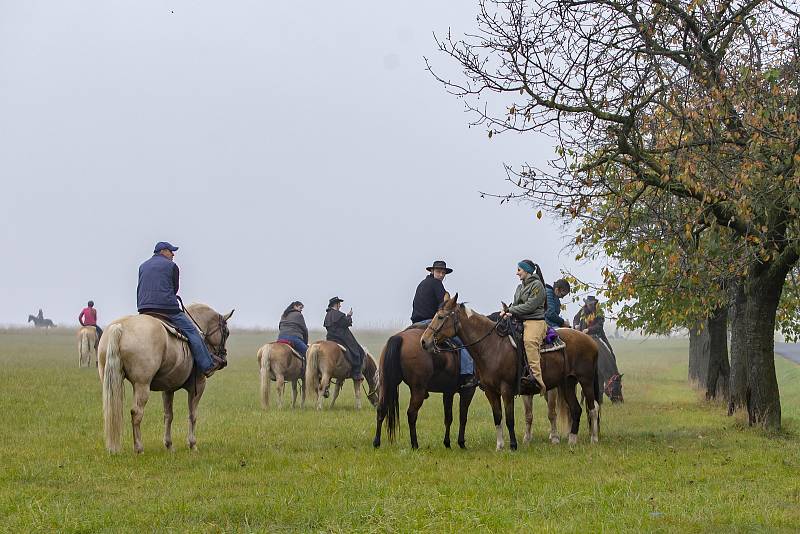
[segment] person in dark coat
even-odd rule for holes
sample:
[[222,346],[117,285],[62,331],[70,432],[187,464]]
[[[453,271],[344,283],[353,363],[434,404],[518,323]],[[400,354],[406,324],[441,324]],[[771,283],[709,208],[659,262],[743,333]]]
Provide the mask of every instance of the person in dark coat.
[[575,316],[573,320],[574,329],[575,328],[594,337],[601,339],[609,348],[613,354],[613,350],[604,331],[604,323],[605,319],[604,314],[595,296],[591,295],[584,300],[584,305]]
[[160,242],[155,245],[153,256],[139,266],[137,293],[137,308],[140,313],[155,313],[166,316],[171,324],[187,338],[195,365],[206,377],[210,377],[214,372],[225,365],[223,360],[212,357],[196,325],[180,307],[177,294],[179,287],[179,268],[173,261],[174,253],[178,248],[167,242]]
[[352,326],[352,309],[346,314],[340,311],[341,303],[344,301],[338,297],[333,297],[329,301],[323,325],[327,331],[326,339],[340,344],[348,349],[346,355],[352,366],[352,378],[355,380],[363,380],[362,368],[365,356],[364,350],[358,342],[350,330],[350,326]]
[[563,319],[560,315],[561,309],[561,303],[560,299],[569,294],[571,289],[569,283],[564,279],[559,279],[551,286],[545,283],[545,290],[547,298],[547,309],[545,315],[545,320],[548,326],[555,328],[563,327],[568,328],[570,326],[567,320]]
[[278,340],[289,341],[296,351],[305,357],[308,347],[308,330],[302,313],[304,306],[302,302],[298,301],[294,301],[284,310],[279,323],[279,329]]
[[[437,312],[444,299],[446,291],[443,284],[446,275],[452,273],[454,269],[448,268],[445,261],[438,260],[425,269],[430,273],[418,285],[413,299],[411,321],[415,323],[429,324]],[[462,388],[470,388],[477,386],[477,381],[474,375],[474,363],[467,349],[462,347],[459,351],[460,359],[460,383]],[[464,345],[458,337],[452,339],[460,346]]]

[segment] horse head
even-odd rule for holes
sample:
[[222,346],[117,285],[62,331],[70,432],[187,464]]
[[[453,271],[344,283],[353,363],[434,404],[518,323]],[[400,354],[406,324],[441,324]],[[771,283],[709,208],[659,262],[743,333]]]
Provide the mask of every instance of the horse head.
[[614,403],[620,403],[624,402],[622,390],[622,378],[623,374],[613,374],[604,385],[604,392],[610,399]]
[[191,317],[198,325],[204,334],[204,339],[213,354],[221,359],[226,361],[227,351],[226,346],[226,342],[230,334],[227,323],[234,312],[233,308],[228,314],[220,314],[210,307],[204,304],[191,304],[186,308]]
[[34,322],[35,324],[36,318],[35,316],[34,316],[29,314],[27,323]]
[[458,292],[451,299],[449,293],[445,293],[444,300],[423,334],[420,341],[423,349],[427,351],[435,351],[440,341],[457,336],[457,328],[459,310],[458,297]]

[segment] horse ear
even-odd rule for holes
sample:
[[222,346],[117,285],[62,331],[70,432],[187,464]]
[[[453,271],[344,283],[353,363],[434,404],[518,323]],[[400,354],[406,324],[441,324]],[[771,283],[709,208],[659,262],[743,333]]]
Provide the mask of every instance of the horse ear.
[[235,310],[236,309],[232,309],[229,313],[223,316],[224,320],[227,321],[230,319],[233,314]]
[[445,302],[450,300],[451,298],[449,292],[445,291],[444,297],[443,301]]
[[459,301],[458,300],[458,293],[456,293],[453,298],[452,300],[455,302]]

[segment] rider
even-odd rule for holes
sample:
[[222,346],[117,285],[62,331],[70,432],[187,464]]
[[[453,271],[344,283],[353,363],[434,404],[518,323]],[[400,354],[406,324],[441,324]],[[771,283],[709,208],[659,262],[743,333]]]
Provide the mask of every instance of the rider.
[[214,372],[224,366],[224,361],[211,355],[194,321],[182,310],[177,297],[179,286],[179,267],[173,262],[174,252],[179,249],[167,242],[159,242],[155,245],[153,256],[139,266],[137,293],[137,308],[140,313],[155,313],[167,316],[171,324],[187,338],[196,367],[207,377],[211,376]]
[[352,366],[352,378],[355,380],[363,380],[362,368],[365,356],[364,350],[353,335],[349,328],[352,324],[352,309],[346,314],[340,311],[341,305],[344,301],[338,297],[333,297],[329,301],[323,325],[327,331],[326,339],[340,344],[346,347],[351,356],[349,359]]
[[[411,319],[412,323],[420,323],[429,324],[432,320],[444,300],[445,290],[443,281],[447,274],[453,273],[453,269],[448,268],[445,261],[438,260],[433,262],[432,266],[425,268],[430,274],[421,281],[417,287],[414,298]],[[474,375],[474,363],[467,349],[462,347],[459,351],[460,355],[460,383],[462,388],[471,388],[477,386],[477,381]],[[457,336],[454,340],[458,345],[464,345]]]
[[602,340],[608,346],[613,354],[613,350],[604,331],[604,325],[605,317],[597,299],[594,295],[589,295],[584,301],[584,305],[575,316],[573,320],[574,328]]
[[278,340],[288,341],[298,353],[305,357],[308,347],[308,330],[302,313],[304,306],[302,302],[298,301],[294,301],[284,310],[279,323],[279,329]]
[[93,326],[96,330],[96,336],[95,347],[96,349],[103,331],[97,324],[97,311],[94,307],[94,301],[89,300],[86,307],[80,312],[78,319],[81,326]]
[[517,275],[522,282],[516,289],[512,305],[507,311],[501,312],[501,317],[512,315],[523,321],[524,327],[523,339],[530,369],[532,376],[524,376],[522,380],[529,383],[538,382],[539,391],[544,395],[546,388],[543,381],[540,363],[540,348],[547,331],[547,325],[545,321],[546,299],[544,284],[540,268],[532,260],[526,259],[517,263]]
[[547,310],[545,314],[545,320],[548,326],[555,328],[569,328],[569,323],[560,316],[561,306],[560,299],[569,294],[571,289],[569,283],[564,279],[560,279],[554,282],[553,286],[545,285],[545,289],[547,298]]

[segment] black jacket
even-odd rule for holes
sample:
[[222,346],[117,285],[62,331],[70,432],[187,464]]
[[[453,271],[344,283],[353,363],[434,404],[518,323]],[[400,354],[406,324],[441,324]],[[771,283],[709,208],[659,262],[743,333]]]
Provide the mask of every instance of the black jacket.
[[308,330],[303,316],[301,312],[294,310],[289,312],[286,316],[279,321],[279,338],[283,336],[294,336],[300,338],[308,345]]
[[426,277],[417,287],[413,302],[413,306],[411,318],[412,323],[428,320],[432,319],[435,315],[444,299],[445,289],[441,280],[437,280],[432,274]]
[[327,331],[326,339],[332,341],[339,343],[345,346],[350,354],[350,363],[360,368],[363,363],[365,354],[360,344],[359,344],[349,328],[352,324],[352,318],[338,310],[329,308],[325,317],[323,325]]

